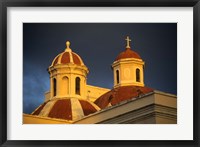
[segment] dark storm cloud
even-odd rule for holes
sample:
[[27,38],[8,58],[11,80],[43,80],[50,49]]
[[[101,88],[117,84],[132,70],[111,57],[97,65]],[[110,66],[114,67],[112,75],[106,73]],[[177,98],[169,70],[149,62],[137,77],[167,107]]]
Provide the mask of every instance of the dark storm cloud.
[[44,102],[44,92],[46,92],[49,87],[49,81],[48,74],[43,72],[39,67],[39,70],[37,65],[36,67],[33,63],[30,67],[30,63],[26,62],[28,63],[24,63],[23,84],[23,111],[27,113],[30,113],[37,107],[42,103]]
[[23,84],[23,101],[24,107],[23,109],[25,113],[31,113],[44,99],[44,92],[49,91],[49,76],[47,70],[56,55],[64,51],[65,47],[65,43],[68,39],[70,41],[72,50],[81,56],[86,66],[89,68],[90,72],[88,76],[88,84],[108,88],[112,88],[113,84],[113,75],[111,65],[119,53],[125,50],[125,38],[128,34],[132,40],[131,45],[132,49],[138,53],[145,62],[145,85],[152,88],[173,94],[177,94],[177,25],[170,23],[142,23],[144,24],[136,23],[132,24],[118,23],[113,24],[99,23],[98,24],[92,23],[89,24],[85,23],[77,23],[75,24],[71,23],[65,24],[25,23],[23,26]]

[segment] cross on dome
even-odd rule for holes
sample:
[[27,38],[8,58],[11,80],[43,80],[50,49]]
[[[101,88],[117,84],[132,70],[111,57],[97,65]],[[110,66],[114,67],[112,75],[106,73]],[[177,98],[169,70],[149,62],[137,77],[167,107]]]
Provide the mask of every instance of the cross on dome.
[[125,40],[127,41],[127,45],[126,48],[130,48],[130,44],[131,38],[130,40],[128,35],[127,38]]

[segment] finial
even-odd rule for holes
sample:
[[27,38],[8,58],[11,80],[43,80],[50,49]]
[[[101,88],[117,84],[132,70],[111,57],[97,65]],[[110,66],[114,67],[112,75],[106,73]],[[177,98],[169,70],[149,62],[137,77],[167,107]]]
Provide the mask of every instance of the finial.
[[128,38],[124,39],[127,41],[127,45],[126,48],[130,48],[130,43],[131,39],[130,41],[129,36],[126,37]]
[[68,40],[66,43],[66,47],[65,51],[71,51],[70,47],[68,46],[70,46],[70,42]]
[[66,43],[67,50],[69,48],[70,44],[70,42],[68,40]]

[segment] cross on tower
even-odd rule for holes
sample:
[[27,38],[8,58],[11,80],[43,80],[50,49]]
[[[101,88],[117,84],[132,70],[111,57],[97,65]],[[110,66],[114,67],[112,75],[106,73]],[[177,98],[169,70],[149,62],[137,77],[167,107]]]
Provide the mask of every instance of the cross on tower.
[[130,48],[130,43],[131,39],[130,41],[129,36],[126,37],[128,38],[124,39],[127,41],[127,45],[126,48]]

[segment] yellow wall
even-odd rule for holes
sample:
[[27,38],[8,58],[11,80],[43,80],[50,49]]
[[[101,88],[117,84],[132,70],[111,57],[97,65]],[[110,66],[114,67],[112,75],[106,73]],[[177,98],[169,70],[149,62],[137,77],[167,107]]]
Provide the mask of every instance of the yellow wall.
[[46,91],[48,92],[45,92],[45,102],[49,100],[50,100],[50,95],[51,97],[50,91]]
[[[86,85],[86,86],[85,90],[83,87],[84,94],[85,92],[85,97],[81,98],[83,97],[80,98],[83,99],[83,98],[88,100],[92,102],[93,102],[102,95],[107,92],[111,90],[110,89],[99,87],[90,85]],[[49,91],[45,93],[45,101],[48,101],[50,98],[50,93]],[[62,89],[63,91],[65,90],[63,89]]]
[[[143,68],[144,66],[144,62],[140,59],[130,58],[126,58],[128,59],[122,59],[114,62],[112,66],[113,68],[114,86],[114,87],[125,86],[131,85],[140,86],[144,86],[144,72]],[[139,69],[140,71],[140,82],[137,82],[136,79],[136,69]],[[118,69],[119,71],[119,83],[117,83],[116,72]]]
[[[86,98],[86,79],[88,71],[87,67],[73,64],[68,64],[66,65],[57,65],[49,68],[50,76],[50,98],[62,98],[67,97],[82,98]],[[76,77],[79,77],[80,79],[80,95],[75,93],[75,81]],[[55,78],[57,82],[56,86],[57,92],[56,91],[56,96],[53,95],[53,79]]]
[[71,121],[63,120],[59,119],[55,119],[44,117],[37,116],[33,115],[23,114],[23,124],[70,124],[73,122]]
[[86,96],[88,100],[93,102],[102,95],[110,90],[110,89],[100,87],[88,85],[86,87],[87,96]]

